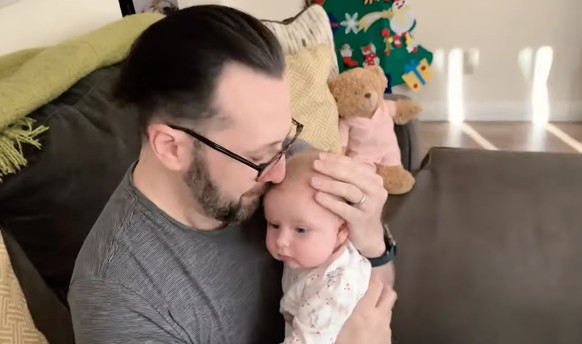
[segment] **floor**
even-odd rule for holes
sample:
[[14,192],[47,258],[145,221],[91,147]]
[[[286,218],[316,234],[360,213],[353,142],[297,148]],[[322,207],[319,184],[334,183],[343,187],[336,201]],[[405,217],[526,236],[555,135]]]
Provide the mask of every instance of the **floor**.
[[527,122],[467,122],[460,124],[452,124],[448,122],[436,122],[420,121],[418,130],[422,157],[432,147],[437,146],[471,148],[497,150],[526,151],[562,152],[571,153],[582,153],[582,122],[552,123],[544,125],[537,125]]

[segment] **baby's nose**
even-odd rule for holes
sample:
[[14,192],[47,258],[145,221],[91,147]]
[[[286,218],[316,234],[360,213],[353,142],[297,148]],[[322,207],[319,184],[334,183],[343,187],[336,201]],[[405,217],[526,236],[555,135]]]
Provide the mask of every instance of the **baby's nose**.
[[276,241],[278,247],[281,248],[287,247],[289,245],[289,241],[286,232],[283,230],[282,229],[279,233],[279,234]]

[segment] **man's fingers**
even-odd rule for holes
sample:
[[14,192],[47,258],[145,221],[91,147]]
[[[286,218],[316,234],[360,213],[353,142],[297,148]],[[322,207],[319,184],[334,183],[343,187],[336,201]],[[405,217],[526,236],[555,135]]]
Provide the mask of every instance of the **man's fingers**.
[[377,306],[379,310],[383,313],[390,313],[392,310],[396,301],[397,297],[397,295],[393,288],[392,288],[388,286],[384,286],[384,287],[378,301]]
[[382,178],[376,172],[375,168],[368,164],[362,163],[348,157],[337,157],[332,155],[331,157],[323,158],[314,162],[314,170],[331,179],[334,183],[325,182],[320,185],[311,184],[318,190],[325,191],[345,199],[350,202],[355,203],[362,199],[362,195],[366,195],[367,199],[374,199],[373,204],[380,202],[384,204],[386,196]]
[[314,161],[314,166],[315,170],[329,177],[348,183],[356,185],[360,182],[361,177],[375,172],[375,168],[372,166],[345,156],[327,153],[320,153],[320,159]]
[[317,177],[313,177],[311,182],[313,187],[320,191],[342,198],[349,202],[354,203],[358,202],[362,197],[362,191],[355,186],[351,184],[325,178]]
[[376,308],[383,292],[383,283],[376,281],[371,281],[369,285],[368,289],[364,295],[360,300],[355,308],[362,308],[367,310]]
[[317,192],[315,199],[324,207],[328,209],[335,214],[349,223],[355,219],[359,216],[360,210],[350,205],[345,202],[339,200],[324,192]]

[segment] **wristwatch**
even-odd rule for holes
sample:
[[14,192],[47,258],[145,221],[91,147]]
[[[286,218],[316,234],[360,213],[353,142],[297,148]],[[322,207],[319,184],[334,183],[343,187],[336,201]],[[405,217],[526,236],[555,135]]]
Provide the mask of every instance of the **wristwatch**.
[[397,245],[391,232],[389,229],[388,224],[384,223],[383,225],[384,231],[384,239],[386,247],[386,251],[378,257],[371,258],[367,258],[371,264],[372,267],[378,267],[387,264],[396,258],[397,250]]

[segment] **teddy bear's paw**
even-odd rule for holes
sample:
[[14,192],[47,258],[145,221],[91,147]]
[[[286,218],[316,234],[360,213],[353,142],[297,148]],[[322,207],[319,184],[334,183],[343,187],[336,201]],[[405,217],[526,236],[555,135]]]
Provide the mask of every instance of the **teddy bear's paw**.
[[410,172],[404,169],[402,165],[392,166],[386,166],[378,165],[377,173],[382,176],[384,182],[384,186],[388,193],[388,194],[399,195],[407,193],[412,189],[415,183],[415,179]]
[[422,112],[422,108],[420,104],[414,101],[410,100],[397,100],[397,113],[394,119],[394,123],[401,125],[408,123],[412,119],[417,117]]

